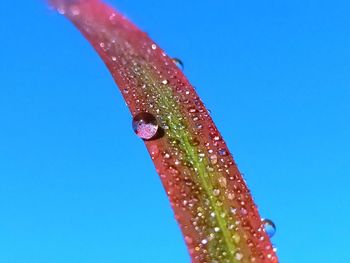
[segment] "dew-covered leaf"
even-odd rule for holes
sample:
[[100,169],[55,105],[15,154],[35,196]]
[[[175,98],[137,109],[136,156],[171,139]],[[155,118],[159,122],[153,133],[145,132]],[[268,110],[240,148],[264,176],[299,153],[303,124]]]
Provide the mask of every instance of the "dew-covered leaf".
[[261,219],[248,188],[231,155],[223,139],[212,120],[210,114],[195,91],[182,72],[183,65],[181,61],[170,57],[145,33],[112,8],[98,0],[75,1],[71,0],[54,0],[50,3],[74,24],[93,46],[110,70],[132,114],[132,126],[136,135],[143,139],[166,191],[190,253],[193,263],[246,262],[278,262],[277,258],[265,228],[268,222]]

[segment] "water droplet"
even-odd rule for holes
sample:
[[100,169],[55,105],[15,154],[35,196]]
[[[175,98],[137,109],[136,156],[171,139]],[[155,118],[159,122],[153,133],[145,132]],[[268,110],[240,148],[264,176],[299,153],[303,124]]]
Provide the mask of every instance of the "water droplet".
[[196,107],[194,106],[192,106],[188,108],[189,113],[196,113],[197,111]]
[[220,190],[218,189],[214,189],[213,192],[214,197],[215,196],[219,196],[220,194]]
[[169,173],[173,175],[178,175],[179,173],[179,171],[173,166],[169,166],[167,170],[168,172]]
[[246,210],[243,206],[240,210],[241,215],[244,216],[248,214],[247,208]]
[[239,252],[238,251],[235,255],[236,260],[241,261],[242,257],[243,259],[243,254]]
[[[238,234],[236,234],[232,236],[233,241],[237,244],[239,244],[241,238],[240,237]],[[230,225],[231,229],[231,230],[235,227],[233,225]]]
[[70,11],[73,16],[78,16],[80,13],[80,9],[76,6],[72,6],[71,8],[70,6]]
[[203,153],[199,153],[198,156],[202,158],[206,157],[205,156],[205,154]]
[[208,240],[206,239],[204,239],[200,242],[205,245],[206,244],[208,243]]
[[172,60],[177,66],[179,68],[182,70],[184,69],[184,65],[182,61],[180,59],[176,58],[172,58]]
[[227,181],[225,177],[220,177],[218,180],[219,183],[221,187],[226,188],[227,184]]
[[227,154],[227,151],[224,149],[219,149],[218,153],[219,151],[219,155],[224,156],[228,155]]
[[113,20],[116,16],[116,14],[115,13],[111,13],[109,17],[109,20]]
[[163,152],[163,155],[165,159],[169,159],[171,157],[169,153],[165,152]]
[[166,85],[167,83],[168,85],[168,80],[164,79],[162,82],[162,84]]
[[156,44],[152,44],[152,46],[151,46],[154,51],[157,47]]
[[219,131],[211,131],[213,132],[209,132],[211,133],[209,134],[211,138],[215,141],[220,141],[222,139],[219,133],[217,132]]
[[151,145],[149,149],[152,159],[154,159],[158,157],[159,155],[159,150],[157,145]]
[[213,172],[214,170],[215,169],[210,166],[207,166],[206,168],[208,172]]
[[132,125],[134,131],[139,137],[143,139],[148,140],[152,138],[156,135],[158,130],[158,126],[156,118],[151,114],[146,112],[140,112],[133,118]]
[[197,130],[198,129],[202,129],[203,127],[203,125],[199,123],[197,124],[196,125]]
[[264,229],[267,235],[271,238],[276,232],[276,227],[274,223],[269,219],[262,219]]
[[197,146],[201,143],[200,142],[197,138],[193,138],[190,140],[190,144],[193,146]]
[[216,155],[211,155],[210,158],[211,164],[213,164],[213,165],[217,163],[217,159],[218,160]]
[[66,11],[63,7],[58,7],[57,10],[59,14],[64,15]]
[[228,197],[229,200],[233,200],[235,197],[234,193],[228,193],[227,197]]

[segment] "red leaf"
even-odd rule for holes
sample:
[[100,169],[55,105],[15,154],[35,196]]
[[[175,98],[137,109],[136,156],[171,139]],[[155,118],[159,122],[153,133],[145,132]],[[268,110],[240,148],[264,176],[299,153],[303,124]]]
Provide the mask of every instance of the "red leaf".
[[194,89],[171,58],[143,32],[124,17],[107,5],[97,0],[80,1],[54,0],[52,4],[62,14],[69,18],[94,47],[111,72],[134,118],[134,131],[143,138],[172,205],[177,220],[181,228],[193,262],[278,262],[269,238],[265,232],[259,214],[244,180],[208,112]]

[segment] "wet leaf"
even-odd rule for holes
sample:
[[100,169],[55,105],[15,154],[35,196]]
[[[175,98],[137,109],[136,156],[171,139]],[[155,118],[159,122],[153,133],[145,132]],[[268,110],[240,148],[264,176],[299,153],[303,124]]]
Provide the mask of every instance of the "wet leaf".
[[208,111],[194,89],[183,74],[181,61],[172,59],[152,40],[118,12],[102,2],[97,0],[77,1],[57,0],[50,3],[74,24],[93,46],[110,70],[133,116],[133,129],[138,136],[143,139],[163,183],[192,258],[192,262],[204,263],[227,262],[278,262],[273,248],[262,221],[245,182],[212,119]]

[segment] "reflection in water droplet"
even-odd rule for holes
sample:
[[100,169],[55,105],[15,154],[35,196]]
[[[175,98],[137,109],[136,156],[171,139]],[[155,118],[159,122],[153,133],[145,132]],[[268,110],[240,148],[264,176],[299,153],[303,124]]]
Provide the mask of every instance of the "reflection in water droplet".
[[276,227],[275,225],[271,220],[267,219],[262,219],[264,229],[267,235],[271,238],[276,232]]
[[172,58],[172,60],[178,67],[179,68],[182,70],[184,69],[184,65],[182,61],[180,59],[176,58]]
[[156,135],[158,130],[158,126],[156,118],[151,114],[146,112],[142,112],[140,113],[139,113],[133,118],[132,125],[134,131],[139,137],[143,139],[148,140],[152,138]]

